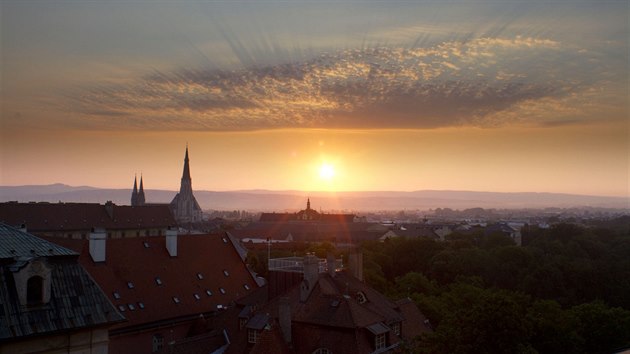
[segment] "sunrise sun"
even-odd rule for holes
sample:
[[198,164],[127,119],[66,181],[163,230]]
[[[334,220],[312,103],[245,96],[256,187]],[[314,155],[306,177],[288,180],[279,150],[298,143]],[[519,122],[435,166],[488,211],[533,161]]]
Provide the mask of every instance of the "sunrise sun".
[[330,180],[334,177],[335,173],[334,167],[332,165],[325,163],[324,163],[320,166],[319,173],[321,179],[329,181]]

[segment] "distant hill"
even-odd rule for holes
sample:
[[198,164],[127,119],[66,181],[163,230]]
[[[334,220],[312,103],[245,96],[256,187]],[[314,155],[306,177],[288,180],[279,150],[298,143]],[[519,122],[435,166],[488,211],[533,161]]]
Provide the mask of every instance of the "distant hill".
[[[203,209],[226,210],[275,211],[296,211],[305,207],[307,197],[311,198],[313,208],[321,209],[325,212],[336,211],[403,210],[441,208],[463,209],[476,207],[489,208],[500,208],[593,207],[630,209],[630,199],[621,197],[591,196],[551,193],[511,193],[427,190],[407,192],[393,191],[341,192],[336,193],[328,192],[280,191],[258,190],[217,192],[213,191],[195,191],[195,196]],[[0,202],[8,201],[81,202],[103,203],[110,200],[119,205],[130,204],[131,189],[103,189],[86,186],[75,187],[62,184],[51,185],[15,186],[0,186]],[[175,191],[145,189],[147,203],[169,203],[175,195]]]

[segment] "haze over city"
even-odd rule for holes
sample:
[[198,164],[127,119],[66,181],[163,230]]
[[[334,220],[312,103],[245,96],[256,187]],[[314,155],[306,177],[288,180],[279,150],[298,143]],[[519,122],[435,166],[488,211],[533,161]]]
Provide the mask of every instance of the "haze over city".
[[209,2],[1,1],[1,80],[0,185],[61,184],[130,189],[135,175],[144,177],[145,188],[178,190],[184,149],[189,145],[194,189],[219,191],[253,189],[320,191],[392,190],[462,190],[508,192],[546,192],[628,197],[628,1],[518,1],[390,2],[372,1],[332,2]]

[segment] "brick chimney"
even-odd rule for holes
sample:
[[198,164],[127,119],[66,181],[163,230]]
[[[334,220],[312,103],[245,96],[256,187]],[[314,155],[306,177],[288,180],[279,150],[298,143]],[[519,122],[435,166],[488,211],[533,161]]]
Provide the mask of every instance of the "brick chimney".
[[303,259],[304,274],[304,278],[300,286],[300,301],[305,303],[317,282],[319,274],[319,259],[311,254],[307,254]]
[[105,209],[110,219],[114,220],[114,203],[111,201],[107,201],[105,204]]
[[290,302],[288,297],[280,297],[279,302],[279,322],[281,331],[285,342],[290,344],[292,340],[292,332],[291,334],[292,329],[291,314]]
[[348,256],[348,263],[349,273],[353,276],[363,282],[363,255],[361,249],[357,247],[351,250]]
[[166,247],[168,252],[171,257],[176,257],[177,255],[177,230],[173,230],[170,226],[166,231]]
[[99,228],[93,228],[91,233],[89,235],[89,252],[94,262],[105,262],[106,258],[106,241],[107,235],[105,229]]

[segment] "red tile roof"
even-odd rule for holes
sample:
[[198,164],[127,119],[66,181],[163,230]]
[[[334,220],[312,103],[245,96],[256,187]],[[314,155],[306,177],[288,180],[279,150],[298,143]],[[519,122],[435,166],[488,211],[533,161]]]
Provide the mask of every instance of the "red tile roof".
[[89,241],[51,238],[49,240],[81,253],[79,261],[98,283],[116,307],[124,310],[123,314],[129,321],[114,328],[123,328],[136,325],[141,325],[182,316],[188,316],[217,310],[218,306],[227,306],[235,300],[252,293],[257,287],[256,283],[231,242],[225,234],[178,236],[178,257],[170,257],[165,246],[165,237],[161,236],[120,239],[106,239],[106,261],[102,263],[94,263],[89,253]]
[[175,226],[176,222],[170,210],[168,205],[124,206],[110,204],[112,214],[108,213],[107,206],[103,204],[89,203],[27,203],[7,202],[0,204],[0,220],[10,225],[17,226],[25,224],[29,232],[90,230],[94,227],[104,228],[109,230],[159,228],[165,228],[169,226]]

